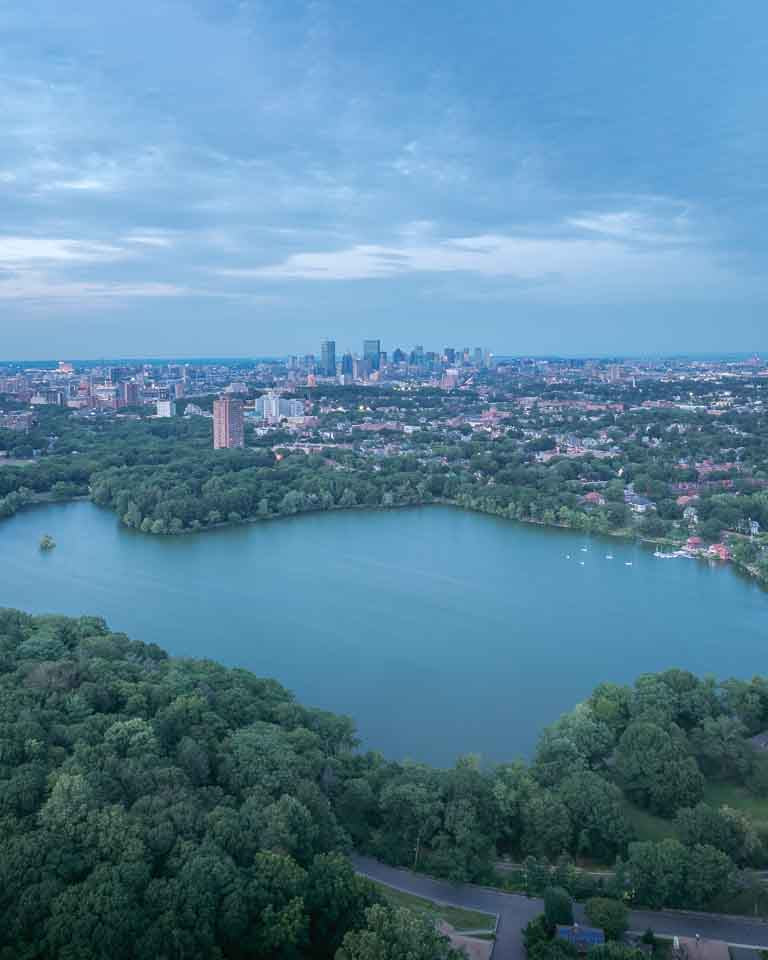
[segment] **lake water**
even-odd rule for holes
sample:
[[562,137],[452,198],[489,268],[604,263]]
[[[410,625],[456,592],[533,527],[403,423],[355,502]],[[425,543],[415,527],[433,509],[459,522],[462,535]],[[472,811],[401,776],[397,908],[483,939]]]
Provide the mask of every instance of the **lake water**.
[[[353,511],[316,514],[174,538],[151,537],[124,529],[111,512],[80,502],[29,509],[0,524],[0,604],[37,612],[102,615],[113,628],[162,646],[173,654],[212,658],[278,679],[305,703],[352,715],[366,746],[398,759],[408,757],[446,766],[463,752],[476,752],[493,762],[530,754],[539,730],[586,696],[600,680],[629,681],[644,672],[676,666],[721,677],[768,673],[766,650],[768,593],[730,570],[696,561],[654,559],[649,549],[634,544],[533,527],[445,507],[418,508],[388,512]],[[50,554],[39,551],[38,540],[50,532],[59,544]]]

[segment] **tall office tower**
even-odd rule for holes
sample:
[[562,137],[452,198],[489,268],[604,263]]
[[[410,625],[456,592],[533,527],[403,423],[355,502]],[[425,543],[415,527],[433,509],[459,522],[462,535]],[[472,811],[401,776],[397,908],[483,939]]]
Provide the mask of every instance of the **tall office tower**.
[[336,358],[335,351],[336,345],[334,340],[326,339],[321,342],[321,374],[328,376],[335,376],[336,372]]
[[447,346],[444,350],[444,356],[446,361],[449,365],[453,365],[455,362],[455,349]]
[[363,354],[365,359],[369,361],[369,366],[370,370],[378,370],[380,366],[381,351],[380,340],[369,339],[363,341]]
[[473,360],[475,366],[480,367],[483,365],[483,351],[481,347],[476,347],[474,350],[474,355]]
[[397,347],[393,352],[392,357],[392,363],[397,364],[407,361],[407,356],[403,350]]
[[224,395],[215,400],[213,404],[213,449],[221,449],[242,448],[244,444],[244,409],[242,401],[230,395]]
[[341,371],[342,375],[347,375],[351,376],[353,372],[353,358],[351,352],[347,352],[342,356],[341,365]]

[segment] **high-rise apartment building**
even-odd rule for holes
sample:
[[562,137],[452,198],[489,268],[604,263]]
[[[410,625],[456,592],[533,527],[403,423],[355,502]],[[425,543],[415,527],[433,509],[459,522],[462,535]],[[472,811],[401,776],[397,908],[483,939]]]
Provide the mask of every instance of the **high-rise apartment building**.
[[380,339],[363,340],[363,356],[368,362],[371,371],[380,369],[381,347]]
[[321,342],[321,373],[326,376],[335,376],[336,372],[336,345],[334,340],[326,339]]
[[139,388],[139,384],[134,381],[122,381],[119,386],[119,405],[122,407],[137,405],[140,401]]
[[244,409],[242,400],[238,399],[231,395],[224,395],[215,400],[213,404],[213,449],[221,449],[242,448],[244,444]]

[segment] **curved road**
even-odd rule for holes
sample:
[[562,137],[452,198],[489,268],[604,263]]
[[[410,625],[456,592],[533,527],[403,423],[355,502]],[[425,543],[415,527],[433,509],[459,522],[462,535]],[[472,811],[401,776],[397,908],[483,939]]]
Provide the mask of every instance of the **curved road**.
[[[541,900],[468,884],[454,884],[402,869],[390,867],[370,858],[354,855],[351,860],[358,873],[396,889],[440,903],[498,914],[499,922],[493,960],[519,960],[524,957],[521,929],[531,919],[542,912],[543,904]],[[670,936],[694,936],[699,933],[703,938],[723,940],[733,946],[768,949],[768,924],[760,920],[685,912],[630,911],[630,929],[641,932],[650,927],[658,934]],[[577,906],[575,912],[578,919],[582,919],[582,908]]]

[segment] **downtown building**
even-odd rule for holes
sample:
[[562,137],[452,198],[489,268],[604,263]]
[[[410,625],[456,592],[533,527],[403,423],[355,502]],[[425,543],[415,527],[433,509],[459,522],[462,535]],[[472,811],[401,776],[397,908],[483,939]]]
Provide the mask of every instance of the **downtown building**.
[[213,407],[213,449],[222,449],[242,448],[244,444],[244,408],[242,400],[230,395],[224,395],[214,400]]

